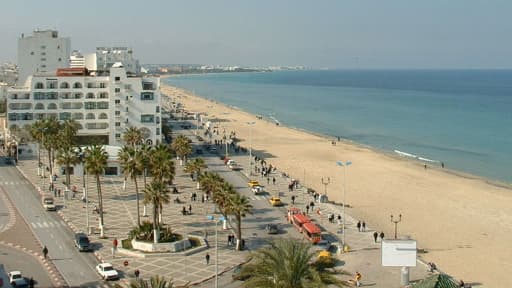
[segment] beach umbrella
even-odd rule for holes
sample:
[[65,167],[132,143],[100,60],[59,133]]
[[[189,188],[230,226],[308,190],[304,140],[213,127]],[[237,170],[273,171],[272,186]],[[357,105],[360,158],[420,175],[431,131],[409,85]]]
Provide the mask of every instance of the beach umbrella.
[[428,277],[420,281],[412,286],[414,288],[459,288],[459,286],[452,277],[449,276],[441,273],[442,274],[435,274]]

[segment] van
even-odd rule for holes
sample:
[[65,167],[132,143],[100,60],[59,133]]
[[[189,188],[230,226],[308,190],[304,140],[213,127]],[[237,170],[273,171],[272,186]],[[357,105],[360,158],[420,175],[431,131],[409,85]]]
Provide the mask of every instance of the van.
[[47,194],[42,196],[42,204],[44,208],[48,211],[54,211],[56,210],[56,206],[55,205],[53,196]]
[[85,251],[91,251],[92,249],[92,247],[86,234],[82,233],[76,233],[74,243],[80,252]]

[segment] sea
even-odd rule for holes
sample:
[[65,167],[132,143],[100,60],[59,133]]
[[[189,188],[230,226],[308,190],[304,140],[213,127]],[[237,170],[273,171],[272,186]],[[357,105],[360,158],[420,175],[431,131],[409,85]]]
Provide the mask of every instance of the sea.
[[512,70],[301,70],[295,71],[255,72],[188,75],[167,78],[163,80],[167,84],[183,88],[199,96],[236,107],[242,110],[277,121],[282,125],[354,142],[403,157],[414,158],[427,164],[440,166],[442,162],[446,168],[512,185]]

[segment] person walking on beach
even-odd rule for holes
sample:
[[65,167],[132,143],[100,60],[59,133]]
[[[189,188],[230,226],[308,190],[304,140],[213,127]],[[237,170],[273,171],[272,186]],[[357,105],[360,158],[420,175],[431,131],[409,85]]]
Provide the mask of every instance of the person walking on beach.
[[361,221],[358,221],[356,226],[357,226],[359,232],[361,232]]
[[362,223],[362,231],[365,232],[366,230],[366,224],[364,220]]
[[210,257],[211,256],[207,253],[206,252],[205,259],[206,261],[206,265],[209,265]]
[[373,234],[375,244],[376,242],[377,244],[378,233],[376,230]]
[[383,241],[385,234],[384,236],[384,232],[381,232],[379,236],[380,236],[381,240],[382,243],[382,239]]
[[306,204],[306,214],[309,214],[309,208],[310,208],[308,204]]
[[293,195],[291,196],[292,204],[294,204],[295,198],[295,196]]

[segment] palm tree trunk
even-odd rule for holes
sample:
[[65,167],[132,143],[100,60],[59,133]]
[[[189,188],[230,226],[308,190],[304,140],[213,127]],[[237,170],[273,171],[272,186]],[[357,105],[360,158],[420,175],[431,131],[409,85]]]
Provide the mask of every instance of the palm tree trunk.
[[242,215],[238,214],[236,216],[237,223],[236,232],[237,236],[236,245],[236,250],[239,251],[241,250],[241,241],[242,237],[241,220],[241,216]]
[[[146,181],[146,177],[147,171],[145,166],[144,165],[143,176],[144,186],[145,188],[147,184]],[[143,216],[146,217],[147,215],[146,211],[147,207],[146,209],[146,205],[144,202],[143,209]]]
[[99,202],[100,218],[99,227],[100,225],[100,238],[104,238],[104,227],[103,208],[102,194],[101,189],[100,176],[98,173],[96,176],[97,185],[98,197]]
[[139,199],[138,187],[137,178],[135,174],[133,178],[134,180],[135,188],[137,204],[137,227],[140,227],[140,216]]
[[70,189],[70,168],[71,168],[69,164],[67,162],[66,167],[66,186],[69,191]]
[[153,224],[154,242],[155,244],[158,243],[159,237],[157,219],[158,209],[158,205],[155,201],[153,204]]

